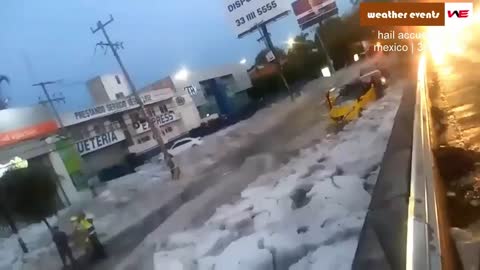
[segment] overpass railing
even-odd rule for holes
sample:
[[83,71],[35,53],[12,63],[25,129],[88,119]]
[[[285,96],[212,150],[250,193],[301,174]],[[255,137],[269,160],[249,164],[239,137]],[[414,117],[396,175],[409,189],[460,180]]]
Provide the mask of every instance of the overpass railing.
[[437,270],[441,269],[441,257],[438,230],[437,202],[435,197],[433,177],[433,157],[431,149],[429,104],[427,92],[426,61],[424,55],[419,59],[417,81],[405,89],[383,160],[381,168],[369,208],[360,237],[352,268],[356,270],[365,269],[380,269]]

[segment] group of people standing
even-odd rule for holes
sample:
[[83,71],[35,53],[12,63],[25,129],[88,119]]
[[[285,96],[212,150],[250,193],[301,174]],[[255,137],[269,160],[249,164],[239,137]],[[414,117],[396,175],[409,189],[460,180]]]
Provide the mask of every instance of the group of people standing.
[[[73,227],[73,232],[72,236],[75,246],[84,249],[85,253],[88,255],[91,262],[106,258],[107,256],[105,249],[99,239],[94,226],[92,218],[87,218],[85,213],[81,213],[77,216],[73,216],[70,221]],[[64,267],[68,267],[69,265],[74,269],[78,269],[78,263],[74,256],[70,243],[70,237],[64,231],[60,230],[58,226],[54,226],[52,229],[52,239],[56,246]]]

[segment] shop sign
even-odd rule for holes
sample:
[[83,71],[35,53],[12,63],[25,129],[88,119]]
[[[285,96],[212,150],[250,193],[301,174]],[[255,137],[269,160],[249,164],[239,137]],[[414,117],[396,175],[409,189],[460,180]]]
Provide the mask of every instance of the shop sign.
[[[62,115],[62,120],[66,126],[72,125],[98,118],[103,117],[116,113],[131,110],[139,107],[137,100],[132,96],[123,99],[99,105],[71,113],[69,113]],[[145,105],[151,104],[165,100],[174,97],[172,89],[161,89],[148,92],[140,95],[141,99]]]
[[[170,113],[162,114],[161,115],[152,117],[152,122],[158,127],[160,127],[168,124],[178,120],[180,119],[175,113],[171,112]],[[134,128],[137,134],[140,134],[150,130],[149,124],[145,121],[146,122],[136,122],[133,124],[133,128]]]
[[76,143],[77,149],[81,156],[107,147],[122,141],[125,140],[125,136],[122,130],[117,130],[115,131],[107,132],[107,133],[89,138]]

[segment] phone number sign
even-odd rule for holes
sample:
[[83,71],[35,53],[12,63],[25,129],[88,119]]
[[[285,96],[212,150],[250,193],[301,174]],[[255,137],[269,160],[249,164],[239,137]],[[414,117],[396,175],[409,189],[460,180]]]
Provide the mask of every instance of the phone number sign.
[[256,25],[270,20],[290,10],[287,0],[225,0],[225,9],[237,35],[240,36],[256,27]]

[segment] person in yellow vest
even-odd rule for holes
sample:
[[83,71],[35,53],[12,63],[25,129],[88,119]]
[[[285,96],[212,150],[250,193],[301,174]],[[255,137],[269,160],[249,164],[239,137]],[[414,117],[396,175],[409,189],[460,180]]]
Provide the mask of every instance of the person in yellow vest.
[[88,244],[86,240],[88,237],[88,233],[87,231],[82,229],[79,223],[79,221],[78,216],[72,216],[70,219],[71,225],[73,229],[72,237],[74,249],[85,250],[88,254]]
[[104,247],[98,238],[93,222],[93,218],[87,218],[85,213],[79,213],[77,222],[79,230],[87,232],[87,237],[85,240],[91,252],[91,259],[92,261],[106,258],[107,256],[106,252]]

